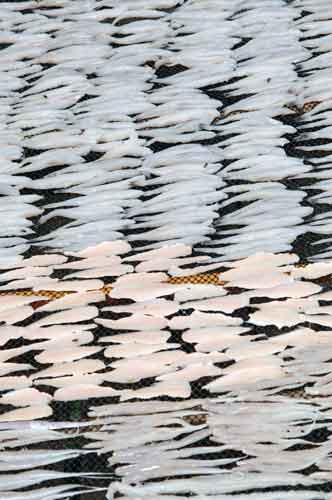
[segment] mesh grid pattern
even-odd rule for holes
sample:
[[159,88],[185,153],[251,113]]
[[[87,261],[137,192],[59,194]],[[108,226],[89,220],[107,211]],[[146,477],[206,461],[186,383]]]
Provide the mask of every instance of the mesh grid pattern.
[[332,8],[328,0],[0,0],[0,210],[3,222],[0,233],[0,497],[38,499],[78,498],[90,500],[173,500],[185,497],[225,500],[330,500],[331,496],[331,301],[331,92]]

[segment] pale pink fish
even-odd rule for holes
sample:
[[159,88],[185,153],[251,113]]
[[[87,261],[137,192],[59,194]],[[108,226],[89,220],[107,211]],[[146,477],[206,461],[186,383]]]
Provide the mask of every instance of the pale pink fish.
[[143,282],[139,283],[139,280],[129,284],[115,284],[113,288],[111,293],[112,297],[117,298],[125,298],[137,301],[145,301],[154,299],[160,297],[174,294],[177,289],[185,287],[182,285],[176,285],[161,283],[146,280]]
[[98,314],[98,309],[94,306],[85,306],[81,307],[78,307],[67,310],[54,313],[46,317],[36,321],[33,326],[38,327],[49,325],[59,324],[66,323],[74,323],[82,321],[86,321],[95,318]]
[[43,364],[53,364],[65,362],[70,362],[95,354],[103,349],[99,347],[89,347],[85,346],[68,348],[62,349],[59,345],[59,348],[45,351],[35,356],[36,361]]
[[157,379],[158,381],[173,382],[177,381],[182,382],[192,382],[199,379],[203,377],[212,376],[217,376],[221,374],[222,370],[211,363],[193,363],[177,371],[158,376]]
[[145,273],[137,273],[131,274],[124,276],[118,278],[115,282],[116,285],[134,285],[138,286],[139,283],[146,283],[150,282],[155,283],[160,283],[168,281],[168,275],[163,272],[157,272],[149,273],[143,272]]
[[189,328],[205,327],[214,326],[226,326],[224,325],[234,326],[241,325],[243,321],[239,318],[228,316],[221,313],[208,313],[195,311],[189,316],[181,316],[172,318],[169,322],[169,328],[177,330],[183,330]]
[[33,315],[34,311],[32,307],[25,305],[20,306],[22,307],[12,308],[8,310],[2,310],[0,313],[0,321],[2,321],[9,325],[12,325],[28,318]]
[[134,358],[138,356],[149,354],[163,350],[179,348],[181,346],[178,344],[167,343],[161,344],[150,344],[130,343],[126,343],[128,344],[113,345],[105,349],[104,356],[108,358]]
[[[185,352],[181,350],[168,350],[164,351],[160,351],[156,353],[149,355],[143,355],[136,359],[145,361],[148,365],[150,361],[152,362],[158,362],[162,365],[166,365],[166,366],[170,365],[176,367],[182,366],[186,364],[188,357],[195,353],[190,353],[189,355]],[[125,360],[117,360],[112,363],[112,366],[121,366],[129,361]]]
[[100,343],[109,343],[107,342],[125,344],[131,343],[146,344],[153,344],[166,343],[171,335],[171,333],[165,330],[164,331],[152,330],[145,330],[143,331],[137,331],[129,333],[122,333],[124,334],[115,333],[114,335],[101,337],[99,340]]
[[[33,347],[26,345],[20,347],[8,349],[4,349],[0,350],[0,362],[3,362],[11,359],[26,353],[33,349],[31,348]],[[36,345],[33,346],[36,347]]]
[[143,252],[130,257],[125,258],[125,261],[151,261],[155,259],[172,259],[180,257],[184,257],[192,254],[192,248],[189,246],[179,243],[180,244],[169,246],[165,245],[161,248],[154,250]]
[[172,294],[176,291],[177,285],[168,285],[166,282],[168,278],[166,273],[135,273],[125,275],[118,278],[112,288],[112,297],[117,298],[126,298],[138,301],[144,301]]
[[7,375],[13,372],[16,372],[28,370],[32,370],[34,369],[32,365],[24,363],[14,363],[8,362],[4,363],[0,362],[0,377]]
[[198,266],[196,266],[192,268],[186,269],[185,270],[181,268],[174,266],[170,267],[168,272],[171,276],[175,277],[179,277],[194,276],[200,274],[208,273],[215,270],[220,268],[220,263],[211,263],[213,264],[209,264]]
[[51,401],[52,397],[46,393],[40,391],[34,388],[26,388],[17,390],[7,393],[1,397],[0,402],[4,404],[12,405],[17,407],[32,406],[40,406],[48,403]]
[[92,268],[96,268],[111,265],[116,265],[121,264],[121,259],[118,255],[104,256],[99,256],[81,258],[80,260],[66,263],[54,266],[55,269],[84,270]]
[[14,270],[12,270],[2,274],[1,277],[4,280],[25,279],[23,278],[42,277],[49,276],[52,274],[53,270],[51,266],[45,267],[29,266],[25,266]]
[[34,381],[34,385],[47,385],[58,388],[89,384],[90,385],[100,385],[104,382],[104,378],[102,374],[84,374],[86,375],[68,376],[51,378],[35,379]]
[[131,251],[130,245],[124,241],[118,240],[119,241],[107,242],[107,241],[99,244],[93,247],[90,247],[75,254],[76,256],[81,257],[93,257],[102,256],[119,255],[124,254]]
[[68,275],[68,279],[71,278],[85,278],[110,277],[108,276],[116,277],[121,276],[125,274],[133,272],[133,266],[129,265],[124,265],[120,264],[118,265],[109,265],[102,267],[91,268],[75,272]]
[[206,385],[205,388],[212,392],[222,392],[230,388],[235,387],[244,388],[249,385],[261,382],[268,381],[276,385],[278,381],[286,376],[286,371],[280,366],[280,362],[278,359],[270,357],[259,357],[255,358],[244,359],[229,367],[224,370],[225,375]]
[[248,293],[248,297],[257,297],[259,296],[271,298],[281,298],[285,297],[294,298],[301,298],[316,294],[321,291],[321,287],[318,285],[310,282],[298,281],[288,283],[270,288],[257,289],[257,290]]
[[48,277],[43,276],[39,277],[29,277],[25,279],[12,281],[8,284],[0,286],[0,289],[5,290],[33,288],[33,291],[46,290],[44,289],[53,290],[55,286],[59,286],[58,281],[59,280]]
[[249,296],[243,292],[242,294],[230,295],[222,297],[213,298],[201,300],[187,302],[183,303],[181,307],[185,309],[191,308],[195,309],[199,311],[222,311],[229,314],[234,312],[237,309],[245,307],[249,305]]
[[0,377],[0,391],[19,389],[30,387],[32,384],[28,377],[24,375],[20,375],[22,376],[5,376]]
[[294,267],[291,271],[291,276],[295,279],[303,278],[309,280],[313,280],[325,276],[332,274],[332,263],[328,262],[321,262],[309,264],[304,267]]
[[39,344],[34,344],[34,347],[38,350],[58,350],[62,348],[70,348],[76,346],[86,345],[94,341],[94,336],[92,332],[88,330],[82,331],[76,331],[74,328],[73,331],[69,332],[65,335],[60,335],[53,338],[45,341]]
[[102,319],[100,318],[96,319],[95,322],[104,326],[110,328],[117,330],[134,330],[138,329],[145,330],[157,330],[165,328],[168,326],[168,320],[164,318],[151,316],[142,314],[133,314],[128,317],[115,320]]
[[51,408],[47,405],[35,405],[30,407],[20,408],[3,413],[0,417],[0,422],[10,422],[23,421],[21,420],[28,421],[43,418],[49,417],[53,412]]
[[[261,326],[272,324],[276,325],[279,329],[285,326],[292,326],[306,321],[310,321],[309,318],[308,313],[319,313],[319,308],[318,301],[311,299],[288,299],[285,301],[276,301],[255,305],[258,310],[250,315],[250,322]],[[312,316],[312,321],[314,321],[315,316]]]
[[37,291],[42,289],[46,289],[54,291],[64,291],[81,292],[89,290],[97,290],[103,287],[103,281],[95,279],[97,280],[64,280],[60,282],[44,283],[39,284],[41,285],[35,284],[33,285],[33,289]]
[[223,350],[231,346],[239,344],[243,344],[247,345],[252,337],[241,336],[239,335],[251,330],[247,327],[229,326],[224,326],[220,327],[198,328],[188,330],[181,335],[186,342],[194,343],[197,351],[202,352],[207,352]]
[[128,383],[135,383],[145,378],[154,377],[173,370],[170,366],[166,366],[160,363],[159,360],[154,361],[152,357],[148,361],[142,356],[125,360],[119,365],[117,366],[113,363],[114,370],[105,374],[105,380],[109,382]]
[[[135,268],[136,272],[164,271],[169,271],[178,266],[191,264],[196,263],[207,260],[209,258],[205,256],[200,256],[200,257],[176,258],[155,258],[151,260],[144,260],[139,264]],[[191,274],[195,274],[196,268],[190,269]]]
[[22,265],[27,266],[54,266],[55,269],[58,265],[63,264],[68,260],[66,256],[58,254],[40,254],[42,255],[37,255],[23,260]]
[[20,336],[30,340],[47,339],[53,340],[55,341],[64,338],[72,337],[73,335],[77,336],[87,331],[93,330],[97,326],[92,323],[90,324],[58,324],[47,326],[47,328],[40,326],[35,327],[35,323],[19,330]]
[[7,295],[0,296],[0,314],[4,311],[6,311],[10,309],[15,309],[25,305],[35,301],[41,300],[45,297],[40,296],[36,295],[29,296]]
[[79,359],[81,360],[70,362],[65,362],[56,364],[37,373],[31,376],[31,380],[37,380],[41,381],[45,377],[58,377],[70,375],[74,376],[78,376],[86,374],[94,373],[101,370],[105,369],[105,364],[101,360],[91,359]]
[[103,292],[99,291],[87,291],[85,292],[78,292],[71,294],[69,294],[63,297],[53,300],[42,306],[38,310],[39,312],[46,311],[58,311],[66,309],[69,309],[73,307],[86,306],[92,303],[104,301],[104,296]]
[[122,391],[120,398],[121,401],[124,401],[135,398],[142,399],[150,399],[162,396],[167,396],[175,398],[186,398],[190,397],[191,393],[190,384],[185,381],[167,381],[165,382],[160,382],[154,385],[149,387],[136,390],[126,390]]
[[77,385],[70,385],[66,387],[56,390],[54,395],[54,399],[60,401],[83,400],[91,398],[102,397],[100,398],[119,396],[119,392],[109,387],[100,386],[92,384],[81,384]]
[[179,309],[179,305],[176,301],[172,301],[161,298],[144,302],[134,303],[134,304],[105,307],[101,311],[111,311],[117,313],[125,312],[129,313],[148,314],[154,316],[160,317],[164,317],[176,313]]
[[170,351],[165,351],[153,353],[146,355],[142,355],[135,358],[118,360],[112,363],[113,371],[105,375],[105,380],[109,381],[126,383],[137,382],[143,378],[156,376],[171,371],[175,371],[177,368],[186,364],[187,354],[178,350],[168,350]]
[[332,338],[329,331],[319,331],[313,330],[309,328],[298,327],[293,331],[276,336],[271,339],[271,342],[283,348],[289,346],[296,347],[299,349],[304,348],[307,346],[313,346],[319,347],[319,346],[331,344]]
[[280,285],[289,283],[292,279],[286,273],[294,269],[289,265],[297,262],[298,257],[291,254],[275,254],[257,253],[257,254],[240,261],[235,262],[230,270],[224,272],[220,275],[220,279],[227,282],[228,286],[251,289],[252,288],[271,288]]
[[281,352],[286,348],[282,346],[268,341],[262,341],[258,342],[250,342],[246,344],[238,344],[234,346],[230,346],[225,353],[232,359],[239,361],[244,359],[253,358],[270,355]]
[[204,285],[188,284],[180,288],[175,290],[175,299],[180,302],[184,302],[197,300],[215,297],[220,297],[226,295],[227,291],[221,286],[212,285]]

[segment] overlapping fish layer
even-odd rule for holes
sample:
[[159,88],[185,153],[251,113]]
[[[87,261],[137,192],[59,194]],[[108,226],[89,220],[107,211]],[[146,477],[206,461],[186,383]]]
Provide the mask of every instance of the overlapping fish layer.
[[[176,498],[183,493],[193,492],[198,495],[243,498],[250,492],[259,498],[318,498],[307,489],[327,487],[330,473],[331,383],[332,265],[328,263],[299,264],[296,254],[260,254],[241,260],[218,264],[205,257],[193,257],[189,246],[181,244],[134,254],[129,244],[119,240],[91,247],[79,252],[46,254],[24,259],[1,275],[0,295],[1,343],[0,383],[2,471],[7,473],[0,478],[0,491],[18,490],[42,483],[52,484],[48,498],[62,498],[82,492],[109,498],[165,498]],[[35,499],[46,490],[32,488],[30,498]],[[9,475],[15,470],[15,484]],[[267,497],[265,488],[273,488]],[[283,496],[281,492],[294,488]]]
[[89,246],[122,238],[133,243],[136,250],[159,247],[164,244],[185,243],[220,260],[242,258],[260,251],[278,252],[291,250],[301,237],[309,234],[313,240],[306,251],[313,258],[329,256],[330,207],[329,188],[329,86],[329,2],[270,0],[259,1],[229,0],[75,1],[2,2],[0,23],[1,61],[1,177],[2,211],[7,221],[1,232],[0,247],[3,263],[24,252],[52,250],[79,251]]

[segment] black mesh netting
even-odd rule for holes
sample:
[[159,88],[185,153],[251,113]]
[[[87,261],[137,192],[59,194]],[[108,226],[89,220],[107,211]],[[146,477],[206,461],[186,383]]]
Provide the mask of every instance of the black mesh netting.
[[329,1],[297,0],[30,0],[0,1],[0,138],[2,154],[0,161],[0,323],[0,498],[47,500],[76,497],[89,500],[202,498],[275,500],[329,500],[331,493],[331,288],[331,101],[330,69],[332,8]]

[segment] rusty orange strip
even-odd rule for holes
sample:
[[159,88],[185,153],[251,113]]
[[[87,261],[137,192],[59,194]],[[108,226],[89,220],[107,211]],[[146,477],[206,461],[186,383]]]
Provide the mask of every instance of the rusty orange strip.
[[[167,282],[170,284],[178,285],[181,284],[211,284],[221,286],[225,284],[225,282],[219,279],[219,273],[208,273],[206,274],[201,274],[189,276],[181,277],[170,277]],[[18,290],[16,291],[1,291],[0,296],[8,295],[29,296],[37,295],[40,296],[45,297],[50,300],[61,298],[69,294],[78,293],[74,291],[63,291],[41,290],[37,291],[29,290]],[[112,290],[112,285],[106,285],[99,290],[106,295],[110,294]]]

